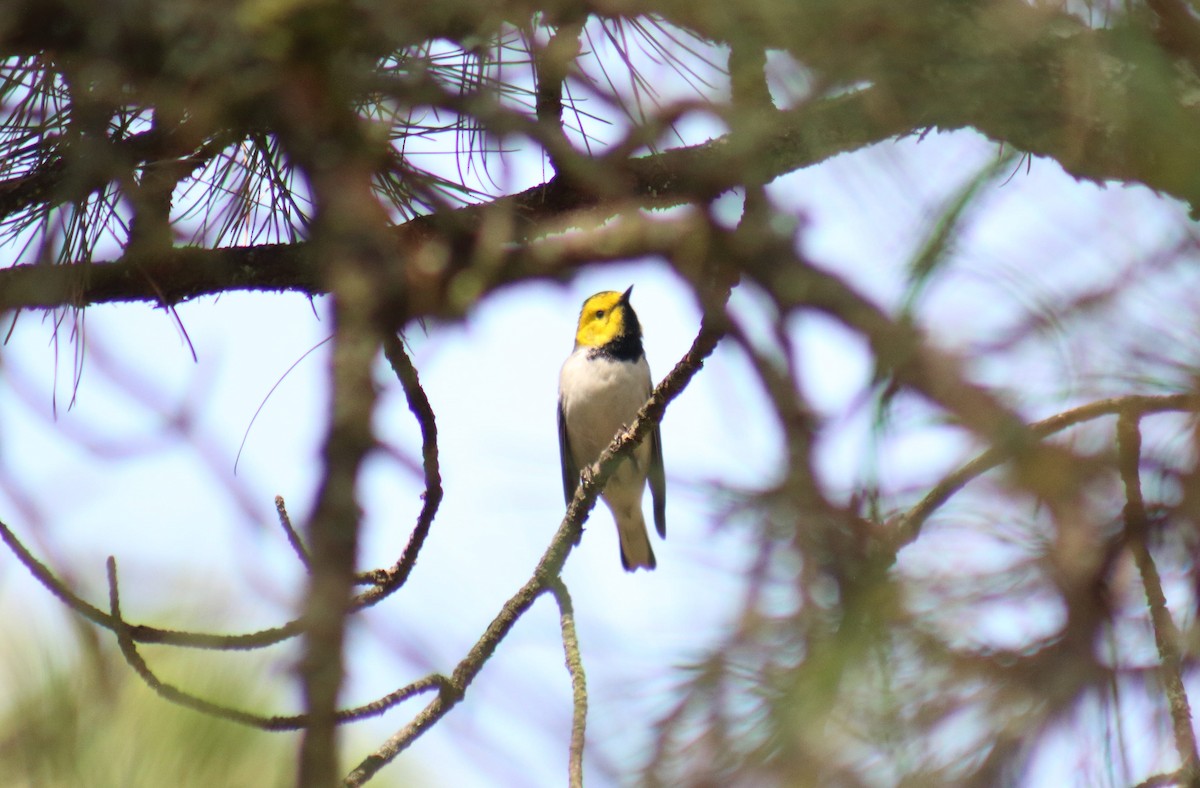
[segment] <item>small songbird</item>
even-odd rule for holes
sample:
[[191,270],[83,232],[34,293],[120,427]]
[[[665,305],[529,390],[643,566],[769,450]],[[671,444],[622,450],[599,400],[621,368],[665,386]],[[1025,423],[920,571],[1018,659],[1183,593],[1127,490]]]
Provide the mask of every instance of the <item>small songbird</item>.
[[[581,469],[591,466],[620,430],[629,426],[652,393],[651,373],[643,351],[641,327],[630,302],[632,286],[623,293],[608,291],[598,293],[585,300],[579,319],[574,349],[561,368],[559,388],[558,425],[565,500],[570,503],[578,486]],[[642,497],[648,479],[652,493],[655,525],[660,537],[665,537],[665,479],[660,431],[657,425],[627,460],[619,463],[600,494],[614,516],[618,530],[622,564],[627,571],[657,566],[642,510]]]

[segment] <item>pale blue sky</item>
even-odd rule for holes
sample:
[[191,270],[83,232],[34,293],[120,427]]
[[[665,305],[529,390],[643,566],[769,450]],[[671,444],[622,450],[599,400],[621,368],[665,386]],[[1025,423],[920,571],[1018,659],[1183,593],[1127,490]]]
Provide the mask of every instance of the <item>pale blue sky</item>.
[[[71,338],[62,330],[56,359],[48,319],[24,313],[0,359],[0,516],[102,606],[104,556],[115,554],[122,570],[124,611],[130,619],[167,626],[243,632],[293,616],[303,577],[275,522],[272,496],[283,495],[298,523],[312,505],[324,406],[323,351],[315,352],[284,380],[256,420],[235,477],[234,456],[255,410],[290,365],[326,336],[322,304],[295,295],[235,294],[182,305],[177,311],[199,358],[195,363],[170,314],[142,305],[92,307],[87,312],[84,373],[71,408]],[[353,625],[347,705],[372,699],[433,670],[450,672],[505,600],[526,580],[563,515],[554,412],[558,369],[570,348],[580,302],[595,291],[632,286],[656,380],[676,362],[696,333],[698,313],[685,288],[662,262],[631,263],[584,270],[568,285],[535,284],[512,287],[487,300],[462,323],[409,328],[408,341],[438,419],[445,500],[409,585]],[[644,762],[649,725],[670,703],[675,669],[703,653],[736,606],[748,532],[717,526],[711,484],[764,488],[778,473],[779,443],[762,394],[738,351],[724,346],[668,412],[662,427],[668,478],[668,540],[654,543],[660,569],[631,575],[621,571],[611,517],[598,507],[564,574],[574,599],[591,697],[589,768],[592,786],[614,784],[603,763],[627,770]],[[1140,189],[1082,185],[1040,160],[1006,184],[988,190],[961,240],[951,270],[928,292],[927,328],[941,345],[965,352],[1013,321],[1036,297],[1067,295],[1156,245],[1176,229],[1181,210]],[[884,143],[781,179],[769,189],[777,203],[803,220],[802,247],[812,260],[843,275],[882,305],[894,306],[904,289],[904,265],[947,194],[997,154],[994,147],[969,132]],[[427,772],[429,786],[560,785],[565,774],[570,698],[553,603],[547,597],[514,630],[453,713],[405,756]],[[873,372],[861,341],[827,319],[805,318],[795,328],[805,390],[828,423],[819,458],[834,494],[845,494],[872,473],[896,495],[895,504],[968,456],[969,442],[916,401],[902,407],[891,435],[877,445],[863,397]],[[363,566],[388,565],[400,554],[419,507],[420,481],[399,462],[376,457],[363,477]],[[993,353],[971,370],[982,380],[1045,394],[1071,392],[1089,361],[1051,348]],[[0,601],[9,616],[59,617],[59,606],[9,557],[0,556]],[[381,362],[378,434],[405,456],[419,458],[417,435],[399,387]],[[424,701],[418,699],[355,729],[348,765],[409,719]],[[541,179],[540,166],[512,156],[511,187]],[[953,569],[955,554],[907,557],[915,568]],[[161,441],[166,419],[183,412],[189,420],[182,440]],[[733,310],[754,324],[754,294],[737,292]],[[1020,402],[1032,418],[1046,414],[1050,399]],[[285,658],[276,675],[263,678],[288,687]],[[142,397],[167,411],[147,413]]]

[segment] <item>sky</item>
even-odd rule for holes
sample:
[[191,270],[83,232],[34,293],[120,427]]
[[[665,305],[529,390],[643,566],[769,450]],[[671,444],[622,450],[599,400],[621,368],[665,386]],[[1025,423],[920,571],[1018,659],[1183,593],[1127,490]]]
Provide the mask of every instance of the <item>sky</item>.
[[[0,356],[0,516],[90,600],[104,607],[104,557],[119,561],[124,614],[137,622],[221,632],[248,631],[292,618],[303,590],[303,574],[275,521],[273,497],[282,495],[296,523],[303,522],[313,503],[327,391],[323,381],[327,304],[292,294],[230,294],[179,305],[177,315],[145,305],[90,307],[81,340],[37,313],[22,314]],[[507,287],[456,323],[410,326],[405,337],[438,420],[445,499],[408,586],[352,623],[345,705],[363,703],[433,671],[450,672],[506,600],[526,581],[564,514],[555,420],[558,368],[571,350],[578,308],[588,294],[631,286],[656,381],[680,358],[696,334],[699,313],[687,289],[665,264],[652,260],[584,269],[566,285],[538,283]],[[653,572],[622,572],[611,516],[598,506],[563,574],[574,598],[589,689],[589,785],[619,785],[648,757],[649,724],[667,709],[681,668],[701,657],[736,610],[751,534],[736,522],[722,523],[724,490],[764,490],[780,474],[781,446],[769,407],[743,356],[724,345],[667,412],[662,430],[668,485],[668,539],[652,538],[660,566]],[[988,189],[960,239],[951,269],[925,294],[928,329],[945,348],[966,353],[1018,323],[1038,298],[1065,298],[1110,275],[1177,234],[1182,210],[1142,189],[1078,184],[1051,162],[1039,161]],[[968,131],[886,142],[779,179],[768,189],[776,204],[802,220],[798,243],[811,260],[842,275],[881,305],[895,306],[905,293],[905,266],[950,194],[997,155],[996,147]],[[566,769],[571,697],[553,602],[546,597],[514,628],[456,710],[401,758],[429,786],[562,785]],[[916,400],[902,407],[885,441],[873,429],[867,394],[874,369],[861,341],[831,321],[809,316],[794,326],[804,390],[828,424],[819,446],[820,467],[835,498],[872,478],[902,502],[971,455],[972,443]],[[402,551],[420,506],[419,437],[399,386],[380,360],[377,434],[396,454],[371,458],[359,488],[365,519],[360,564],[389,566]],[[984,353],[970,371],[979,380],[1022,392],[1018,405],[1031,418],[1042,417],[1080,390],[1104,385],[1110,358],[1080,358],[1065,345]],[[67,634],[63,610],[10,556],[0,555],[0,607],[8,617]],[[345,759],[351,765],[417,713],[419,698],[349,731]],[[262,680],[279,686],[280,714],[299,710],[288,671],[296,651],[285,645]],[[952,529],[908,561],[911,571],[947,571],[935,545],[957,544]],[[757,294],[738,287],[730,309],[752,330],[762,322]],[[1129,313],[1151,324],[1158,284],[1131,294]],[[973,625],[997,641],[1028,635],[1004,616]],[[541,164],[515,155],[508,188],[542,179]],[[1047,758],[1030,779],[1049,786],[1066,770]],[[76,347],[84,352],[77,386],[72,369]],[[718,131],[698,125],[689,131],[699,137]]]

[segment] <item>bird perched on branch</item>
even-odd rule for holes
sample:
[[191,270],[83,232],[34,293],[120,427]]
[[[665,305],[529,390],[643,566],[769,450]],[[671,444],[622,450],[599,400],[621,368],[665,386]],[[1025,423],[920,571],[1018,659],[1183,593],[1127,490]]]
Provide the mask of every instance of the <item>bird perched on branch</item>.
[[[591,466],[620,430],[629,426],[652,393],[650,370],[644,354],[640,323],[630,303],[631,287],[623,293],[604,291],[585,300],[579,319],[574,349],[562,366],[559,388],[558,425],[565,500],[570,503],[578,486],[581,469]],[[622,565],[628,571],[657,566],[642,510],[642,497],[648,479],[651,487],[656,531],[665,538],[665,480],[660,433],[658,425],[613,472],[601,494],[614,517],[618,528]]]

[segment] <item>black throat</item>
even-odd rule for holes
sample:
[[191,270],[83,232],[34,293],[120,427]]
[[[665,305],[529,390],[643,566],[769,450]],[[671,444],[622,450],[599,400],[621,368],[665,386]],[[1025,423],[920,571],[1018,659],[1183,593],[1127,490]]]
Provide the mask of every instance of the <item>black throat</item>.
[[588,358],[604,357],[622,361],[637,362],[644,354],[640,324],[636,315],[631,308],[626,305],[623,309],[623,332],[601,347],[594,348],[589,351]]

